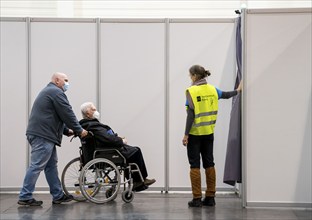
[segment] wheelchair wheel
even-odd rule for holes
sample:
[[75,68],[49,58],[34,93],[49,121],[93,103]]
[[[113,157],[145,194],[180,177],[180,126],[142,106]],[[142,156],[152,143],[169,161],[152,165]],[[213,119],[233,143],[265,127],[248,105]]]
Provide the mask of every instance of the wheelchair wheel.
[[81,166],[80,159],[79,157],[73,159],[64,167],[61,178],[62,187],[66,195],[72,195],[76,201],[85,201],[86,199],[81,192],[80,188],[79,179],[81,170]]
[[134,198],[134,193],[132,191],[126,190],[122,192],[122,200],[127,203],[133,202],[132,201]]
[[80,189],[84,197],[93,203],[100,204],[108,202],[114,200],[117,196],[120,186],[120,173],[118,169],[114,163],[109,160],[102,158],[98,158],[90,161],[84,166],[81,172],[79,180],[80,184]]

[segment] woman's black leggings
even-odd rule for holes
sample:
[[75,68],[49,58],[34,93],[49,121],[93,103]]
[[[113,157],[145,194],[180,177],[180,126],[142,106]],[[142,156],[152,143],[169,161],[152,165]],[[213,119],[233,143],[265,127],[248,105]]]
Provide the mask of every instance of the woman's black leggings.
[[208,135],[189,135],[187,148],[187,152],[189,163],[191,168],[200,168],[200,157],[202,157],[203,166],[205,169],[209,167],[214,167],[213,146],[214,136],[215,135],[212,134]]

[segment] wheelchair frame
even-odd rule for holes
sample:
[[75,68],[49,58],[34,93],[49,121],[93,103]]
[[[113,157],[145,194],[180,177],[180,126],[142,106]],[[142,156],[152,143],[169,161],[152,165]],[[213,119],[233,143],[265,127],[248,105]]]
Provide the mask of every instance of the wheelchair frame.
[[[127,163],[125,157],[116,149],[98,149],[94,150],[92,159],[84,164],[83,146],[87,147],[85,139],[82,139],[79,152],[80,156],[69,161],[62,171],[61,181],[64,192],[68,195],[72,195],[76,201],[89,201],[98,204],[106,203],[115,199],[120,189],[120,185],[124,186],[121,195],[124,202],[128,203],[132,202],[134,195],[132,174],[136,172],[140,175],[141,181],[144,182],[140,169],[136,163]],[[125,175],[125,174],[126,170],[128,173],[128,180]],[[121,175],[123,175],[123,181],[121,181]],[[91,132],[93,140],[95,138]]]

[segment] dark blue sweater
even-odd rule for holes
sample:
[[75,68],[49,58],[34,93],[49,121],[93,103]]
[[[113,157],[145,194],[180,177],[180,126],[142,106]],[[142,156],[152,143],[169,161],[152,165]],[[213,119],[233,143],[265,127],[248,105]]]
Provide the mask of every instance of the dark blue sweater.
[[61,89],[54,84],[50,82],[38,95],[33,105],[29,119],[26,135],[33,135],[41,137],[51,141],[57,145],[61,146],[62,135],[68,133],[68,128],[72,129],[75,133],[80,134],[83,130],[79,123],[65,94],[62,89]]

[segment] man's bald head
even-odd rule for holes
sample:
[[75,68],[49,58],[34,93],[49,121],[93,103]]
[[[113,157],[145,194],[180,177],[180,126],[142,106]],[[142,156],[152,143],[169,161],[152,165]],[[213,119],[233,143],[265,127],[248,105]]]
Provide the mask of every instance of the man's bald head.
[[65,73],[57,72],[53,74],[51,80],[51,82],[55,84],[55,85],[63,90],[64,90],[63,87],[66,81],[67,82],[68,82],[68,78],[66,74]]

